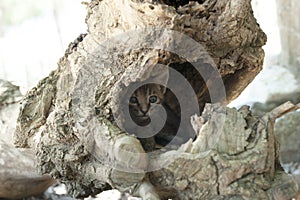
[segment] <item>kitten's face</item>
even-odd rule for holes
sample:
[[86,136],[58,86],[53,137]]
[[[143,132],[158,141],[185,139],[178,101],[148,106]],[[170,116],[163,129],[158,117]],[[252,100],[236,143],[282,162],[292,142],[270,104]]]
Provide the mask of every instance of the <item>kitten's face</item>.
[[132,118],[137,124],[141,125],[145,125],[150,122],[149,121],[151,114],[151,113],[155,112],[155,108],[157,104],[161,104],[163,100],[165,89],[166,88],[157,84],[146,84],[137,89],[132,95],[129,101],[129,108],[130,114]]

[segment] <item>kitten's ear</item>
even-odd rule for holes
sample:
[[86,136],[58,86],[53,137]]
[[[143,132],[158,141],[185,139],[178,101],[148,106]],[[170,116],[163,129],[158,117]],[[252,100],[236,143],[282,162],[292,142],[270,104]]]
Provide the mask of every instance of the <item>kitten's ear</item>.
[[163,85],[167,85],[167,84],[169,77],[169,71],[168,66],[162,65],[164,64],[159,64],[157,60],[152,60],[152,64],[150,60],[150,62],[152,66],[148,69],[151,70],[150,75],[150,79],[155,83]]
[[159,88],[162,93],[164,94],[166,91],[166,87],[168,82],[169,76],[169,71],[167,66],[161,65],[160,64],[153,68],[151,75],[151,81],[152,81],[157,84],[159,84]]
[[[169,76],[169,70],[168,66],[164,65],[159,63],[159,59],[156,57],[152,57],[145,61],[145,64],[147,69],[143,75],[144,79],[149,81],[152,83],[158,84],[164,86],[166,86],[168,82]],[[165,93],[166,87],[161,87],[163,93],[164,91]]]
[[169,71],[167,66],[164,66],[160,64],[157,64],[160,66],[156,66],[156,67],[152,69],[151,78],[152,80],[157,82],[157,83],[161,82],[165,84],[167,84],[169,77]]
[[166,87],[162,85],[159,86],[162,93],[164,94],[166,91]]

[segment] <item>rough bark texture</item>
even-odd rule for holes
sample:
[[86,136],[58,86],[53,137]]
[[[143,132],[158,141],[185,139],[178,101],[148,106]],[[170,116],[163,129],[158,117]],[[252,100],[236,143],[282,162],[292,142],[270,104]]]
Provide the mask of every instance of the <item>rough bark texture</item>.
[[19,102],[22,97],[18,87],[7,81],[0,80],[0,120],[1,118],[0,127],[0,198],[17,199],[39,194],[43,193],[47,188],[55,182],[49,175],[39,175],[35,167],[35,155],[33,151],[29,149],[16,149],[13,145],[12,138],[16,123],[19,107]]
[[[192,122],[198,133],[198,137],[196,141],[191,144],[186,144],[184,153],[178,156],[178,152],[172,152],[162,156],[160,162],[166,162],[166,156],[171,162],[172,156],[176,157],[175,161],[160,171],[155,171],[150,174],[150,179],[154,185],[160,188],[164,187],[179,192],[174,196],[168,196],[174,199],[229,199],[234,197],[237,199],[289,199],[296,196],[297,186],[293,178],[281,171],[279,161],[279,151],[273,131],[274,120],[281,115],[289,110],[297,108],[291,104],[287,103],[260,118],[252,116],[247,106],[238,110],[227,108],[225,113],[219,106],[207,106],[201,117],[194,117]],[[213,128],[212,124],[215,118],[225,118],[224,126]]]
[[[300,160],[299,147],[300,149],[300,141],[298,140],[299,136],[299,125],[298,127],[299,120],[299,116],[300,116],[299,112],[295,111],[284,116],[278,119],[275,125],[275,134],[280,144],[280,151],[281,163],[285,164],[293,162],[299,162]],[[300,104],[300,92],[293,92],[291,93],[280,93],[270,96],[268,100],[264,103],[260,103],[258,102],[253,105],[252,110],[256,115],[261,115],[266,112],[270,111],[276,107],[284,103],[289,101],[295,104]]]
[[[206,102],[215,102],[227,103],[237,97],[261,69],[264,55],[261,46],[265,44],[266,38],[253,17],[250,0],[208,0],[175,5],[166,0],[167,5],[160,2],[124,0],[102,1],[93,0],[88,5],[88,14],[86,19],[89,34],[81,35],[69,47],[64,56],[59,62],[59,67],[26,95],[23,101],[15,136],[15,145],[22,147],[32,147],[36,149],[39,169],[66,183],[69,190],[74,196],[86,196],[111,188],[138,194],[144,197],[184,199],[268,199],[287,199],[296,193],[297,186],[291,178],[276,168],[279,164],[275,138],[273,132],[274,121],[276,116],[296,107],[288,104],[260,118],[253,117],[248,109],[244,108],[239,111],[209,104],[201,115]],[[183,104],[170,106],[175,111],[187,109],[184,123],[189,123],[193,113],[192,124],[198,137],[194,142],[190,141],[173,151],[162,151],[146,155],[137,138],[123,130],[122,125],[125,117],[121,114],[123,97],[133,92],[129,86],[135,83],[150,80],[155,73],[169,72],[168,83],[158,82],[170,86],[176,86],[174,91],[182,95],[187,89],[177,79],[171,78],[176,74],[172,69],[182,74],[196,94],[194,99],[187,99],[188,95],[176,96]],[[225,85],[217,85],[221,76]],[[191,105],[194,100],[198,103],[196,108]],[[156,64],[168,65],[167,69]],[[222,86],[227,96],[222,95]],[[170,100],[167,92],[166,101]]]

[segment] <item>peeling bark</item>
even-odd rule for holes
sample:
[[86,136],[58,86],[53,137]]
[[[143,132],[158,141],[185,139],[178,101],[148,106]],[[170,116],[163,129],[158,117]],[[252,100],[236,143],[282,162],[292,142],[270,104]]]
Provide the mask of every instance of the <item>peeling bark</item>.
[[[39,168],[42,173],[47,173],[64,182],[72,194],[77,197],[90,195],[112,188],[137,194],[145,198],[202,199],[229,199],[233,196],[237,199],[278,199],[275,195],[282,195],[284,199],[296,192],[297,184],[285,174],[280,172],[276,141],[273,132],[275,117],[297,107],[288,104],[259,118],[252,116],[250,110],[245,107],[240,110],[225,108],[224,105],[236,98],[261,70],[264,54],[261,47],[265,44],[266,38],[253,16],[250,1],[240,0],[208,0],[181,4],[183,1],[170,5],[170,1],[143,1],[123,0],[104,1],[93,0],[88,5],[87,24],[89,33],[79,36],[69,47],[56,70],[43,80],[25,96],[19,117],[15,138],[15,145],[36,148]],[[182,124],[178,131],[189,136],[190,130],[198,136],[195,141],[190,140],[173,150],[163,148],[158,151],[146,154],[137,138],[132,134],[126,132],[126,108],[129,97],[138,86],[153,81],[155,76],[168,71],[169,79],[157,83],[171,88],[180,104],[173,104],[171,93],[166,93],[165,98],[173,112],[181,116]],[[139,133],[147,130],[137,127]]]

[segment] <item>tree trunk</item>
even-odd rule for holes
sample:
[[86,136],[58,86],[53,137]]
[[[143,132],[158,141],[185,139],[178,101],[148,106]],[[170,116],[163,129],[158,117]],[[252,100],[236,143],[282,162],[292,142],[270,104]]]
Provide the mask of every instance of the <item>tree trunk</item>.
[[[264,54],[261,47],[265,44],[266,38],[253,17],[250,0],[210,0],[194,2],[176,1],[145,1],[123,0],[104,1],[93,0],[87,5],[88,13],[86,20],[88,27],[88,34],[80,35],[69,47],[64,56],[59,62],[59,67],[26,95],[22,105],[15,137],[16,145],[22,147],[32,147],[36,149],[39,169],[66,183],[69,190],[74,196],[86,196],[111,188],[138,194],[145,198],[204,199],[225,199],[234,196],[238,198],[252,198],[249,194],[254,192],[257,197],[275,199],[278,194],[286,198],[288,193],[281,188],[288,186],[292,195],[296,189],[293,181],[283,173],[276,172],[276,144],[272,129],[275,118],[271,113],[260,120],[252,116],[249,110],[244,108],[239,111],[225,108],[222,104],[226,104],[236,98],[261,70]],[[163,126],[160,119],[166,120],[166,111],[160,110],[158,115],[152,118],[149,126],[141,127],[133,124],[128,109],[128,104],[131,94],[142,85],[151,83],[159,84],[168,88],[164,98],[165,103],[173,114],[180,117],[181,121],[176,138],[184,138],[184,143],[180,147],[174,143],[156,151],[145,153],[136,135],[155,132]],[[282,107],[280,113],[294,107],[290,104],[288,109]],[[276,186],[282,180],[284,185]],[[193,143],[191,138],[198,137]],[[205,103],[212,103],[205,107]]]

